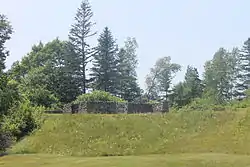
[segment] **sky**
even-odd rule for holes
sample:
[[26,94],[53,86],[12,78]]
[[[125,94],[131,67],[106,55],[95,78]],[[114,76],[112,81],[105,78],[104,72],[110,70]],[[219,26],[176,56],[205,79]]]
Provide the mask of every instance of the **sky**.
[[[203,67],[205,62],[212,59],[215,52],[221,47],[228,49],[235,47],[241,47],[243,43],[250,35],[250,24],[249,20],[250,12],[249,8],[250,4],[250,0],[156,0],[89,0],[91,4],[94,14],[93,21],[97,23],[93,30],[98,32],[97,36],[93,37],[90,41],[91,45],[96,45],[96,40],[106,25],[110,28],[119,46],[122,46],[127,37],[135,37],[139,45],[138,52],[138,57],[139,63],[137,71],[140,87],[145,88],[145,77],[158,59],[165,56],[170,56],[173,63],[179,63],[182,67],[182,71],[176,74],[173,84],[183,80],[186,68],[189,65],[197,67],[201,76],[204,70]],[[7,58],[7,67],[9,68],[14,61],[19,60],[30,51],[32,46],[40,41],[46,43],[58,37],[62,40],[67,40],[70,27],[74,22],[74,17],[76,13],[76,9],[80,6],[81,0],[0,0],[0,13],[7,15],[13,27],[15,32],[6,46],[10,51],[11,55]]]

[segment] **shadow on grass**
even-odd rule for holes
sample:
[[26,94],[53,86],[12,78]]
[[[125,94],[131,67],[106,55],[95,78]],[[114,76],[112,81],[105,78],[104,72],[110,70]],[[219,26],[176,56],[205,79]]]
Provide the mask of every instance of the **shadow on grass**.
[[0,153],[0,157],[3,157],[9,155],[7,152],[3,152],[5,153]]

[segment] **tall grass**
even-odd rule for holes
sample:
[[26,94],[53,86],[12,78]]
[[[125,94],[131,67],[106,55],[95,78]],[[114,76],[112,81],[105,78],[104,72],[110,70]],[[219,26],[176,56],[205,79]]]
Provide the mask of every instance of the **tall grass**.
[[205,112],[189,112],[171,113],[163,115],[144,115],[142,114],[134,115],[54,115],[49,117],[45,122],[41,129],[17,144],[10,150],[14,153],[43,153],[78,156],[111,156],[134,155],[152,154],[173,153],[205,153],[209,152],[220,153],[225,153],[250,154],[250,111],[246,110],[241,111]]

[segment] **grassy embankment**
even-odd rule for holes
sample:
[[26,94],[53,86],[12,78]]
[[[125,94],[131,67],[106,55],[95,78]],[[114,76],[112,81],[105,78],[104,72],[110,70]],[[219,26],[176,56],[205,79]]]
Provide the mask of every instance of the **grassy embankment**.
[[[15,162],[26,162],[25,166],[29,166],[26,164],[36,165],[43,164],[42,166],[50,167],[59,165],[64,167],[73,165],[74,166],[96,167],[104,165],[105,166],[117,166],[121,167],[134,166],[172,166],[176,167],[183,166],[237,166],[235,165],[245,166],[250,165],[250,134],[250,111],[246,110],[241,111],[211,112],[192,112],[172,113],[164,115],[56,115],[50,116],[40,130],[36,132],[14,146],[11,150],[12,153],[32,154],[30,155],[11,155],[0,159],[0,166],[13,167]],[[123,157],[104,157],[100,158],[95,156],[125,156]],[[65,155],[59,157],[57,155]]]

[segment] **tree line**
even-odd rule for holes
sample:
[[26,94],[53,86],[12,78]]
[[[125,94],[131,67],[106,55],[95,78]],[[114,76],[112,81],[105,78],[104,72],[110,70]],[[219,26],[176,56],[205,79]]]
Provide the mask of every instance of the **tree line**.
[[30,101],[33,106],[55,107],[61,104],[71,103],[80,95],[85,94],[89,91],[98,90],[108,92],[113,95],[130,102],[142,103],[153,102],[164,102],[166,108],[171,107],[175,107],[180,108],[189,104],[198,99],[205,99],[206,103],[213,104],[226,104],[236,99],[243,99],[246,97],[250,82],[250,37],[241,48],[235,48],[231,51],[221,48],[214,54],[213,58],[205,63],[203,77],[200,76],[196,67],[188,66],[184,80],[175,85],[171,83],[177,72],[181,71],[182,66],[171,61],[171,57],[164,57],[157,60],[155,64],[151,69],[145,80],[146,85],[146,89],[142,90],[139,85],[136,70],[138,63],[137,54],[138,44],[135,38],[129,37],[126,39],[123,46],[118,46],[114,36],[109,28],[105,27],[97,39],[97,46],[93,46],[88,43],[89,39],[98,34],[93,30],[96,23],[92,21],[93,14],[90,3],[86,0],[84,0],[76,11],[75,21],[71,26],[68,36],[68,40],[63,41],[57,38],[45,44],[41,42],[33,46],[30,52],[19,61],[14,62],[9,70],[5,70],[5,61],[9,54],[4,45],[11,37],[13,31],[10,23],[5,15],[0,14],[0,76],[1,80],[0,91],[0,107],[1,113],[7,112],[10,107],[20,99],[24,98]]
[[138,44],[134,37],[128,37],[122,46],[118,46],[112,32],[108,27],[104,27],[98,37],[96,46],[90,45],[89,39],[99,34],[93,30],[96,23],[92,21],[93,14],[90,3],[86,0],[84,0],[76,11],[75,21],[71,26],[67,40],[61,40],[57,38],[47,43],[39,43],[32,46],[31,51],[20,60],[13,63],[10,69],[6,69],[5,62],[10,53],[5,44],[10,39],[14,31],[11,24],[6,15],[0,14],[0,152],[4,150],[10,146],[12,142],[20,139],[34,130],[40,127],[44,119],[43,114],[46,109],[59,109],[65,104],[75,104],[84,101],[92,101],[97,100],[121,102],[148,103],[163,103],[166,111],[169,109],[186,110],[207,110],[214,106],[216,110],[221,109],[220,106],[231,106],[235,104],[237,108],[250,107],[249,99],[250,93],[250,37],[245,41],[242,47],[229,50],[224,48],[220,48],[216,51],[211,60],[205,62],[204,69],[204,73],[200,75],[196,67],[188,66],[185,75],[184,80],[176,84],[171,83],[177,72],[181,71],[182,66],[173,62],[169,56],[159,58],[149,72],[145,79],[146,89],[142,90],[138,83],[138,77],[136,71],[138,64],[137,54]]
[[[133,99],[140,96],[141,90],[137,82],[137,77],[136,70],[138,62],[136,52],[138,45],[136,39],[129,36],[124,43],[124,46],[120,47],[117,44],[114,36],[109,28],[105,27],[99,36],[97,46],[92,46],[88,43],[89,39],[98,33],[92,30],[95,24],[92,20],[93,14],[89,2],[85,0],[77,10],[74,24],[72,24],[67,41],[61,41],[58,38],[46,44],[41,43],[33,46],[31,51],[19,61],[15,62],[7,73],[9,74],[10,78],[18,82],[21,91],[36,105],[42,105],[48,107],[58,102],[63,103],[69,103],[76,99],[77,96],[84,94],[89,90],[100,90],[108,92],[115,96],[118,96],[128,101],[133,101]],[[87,68],[91,62],[91,68]]]

